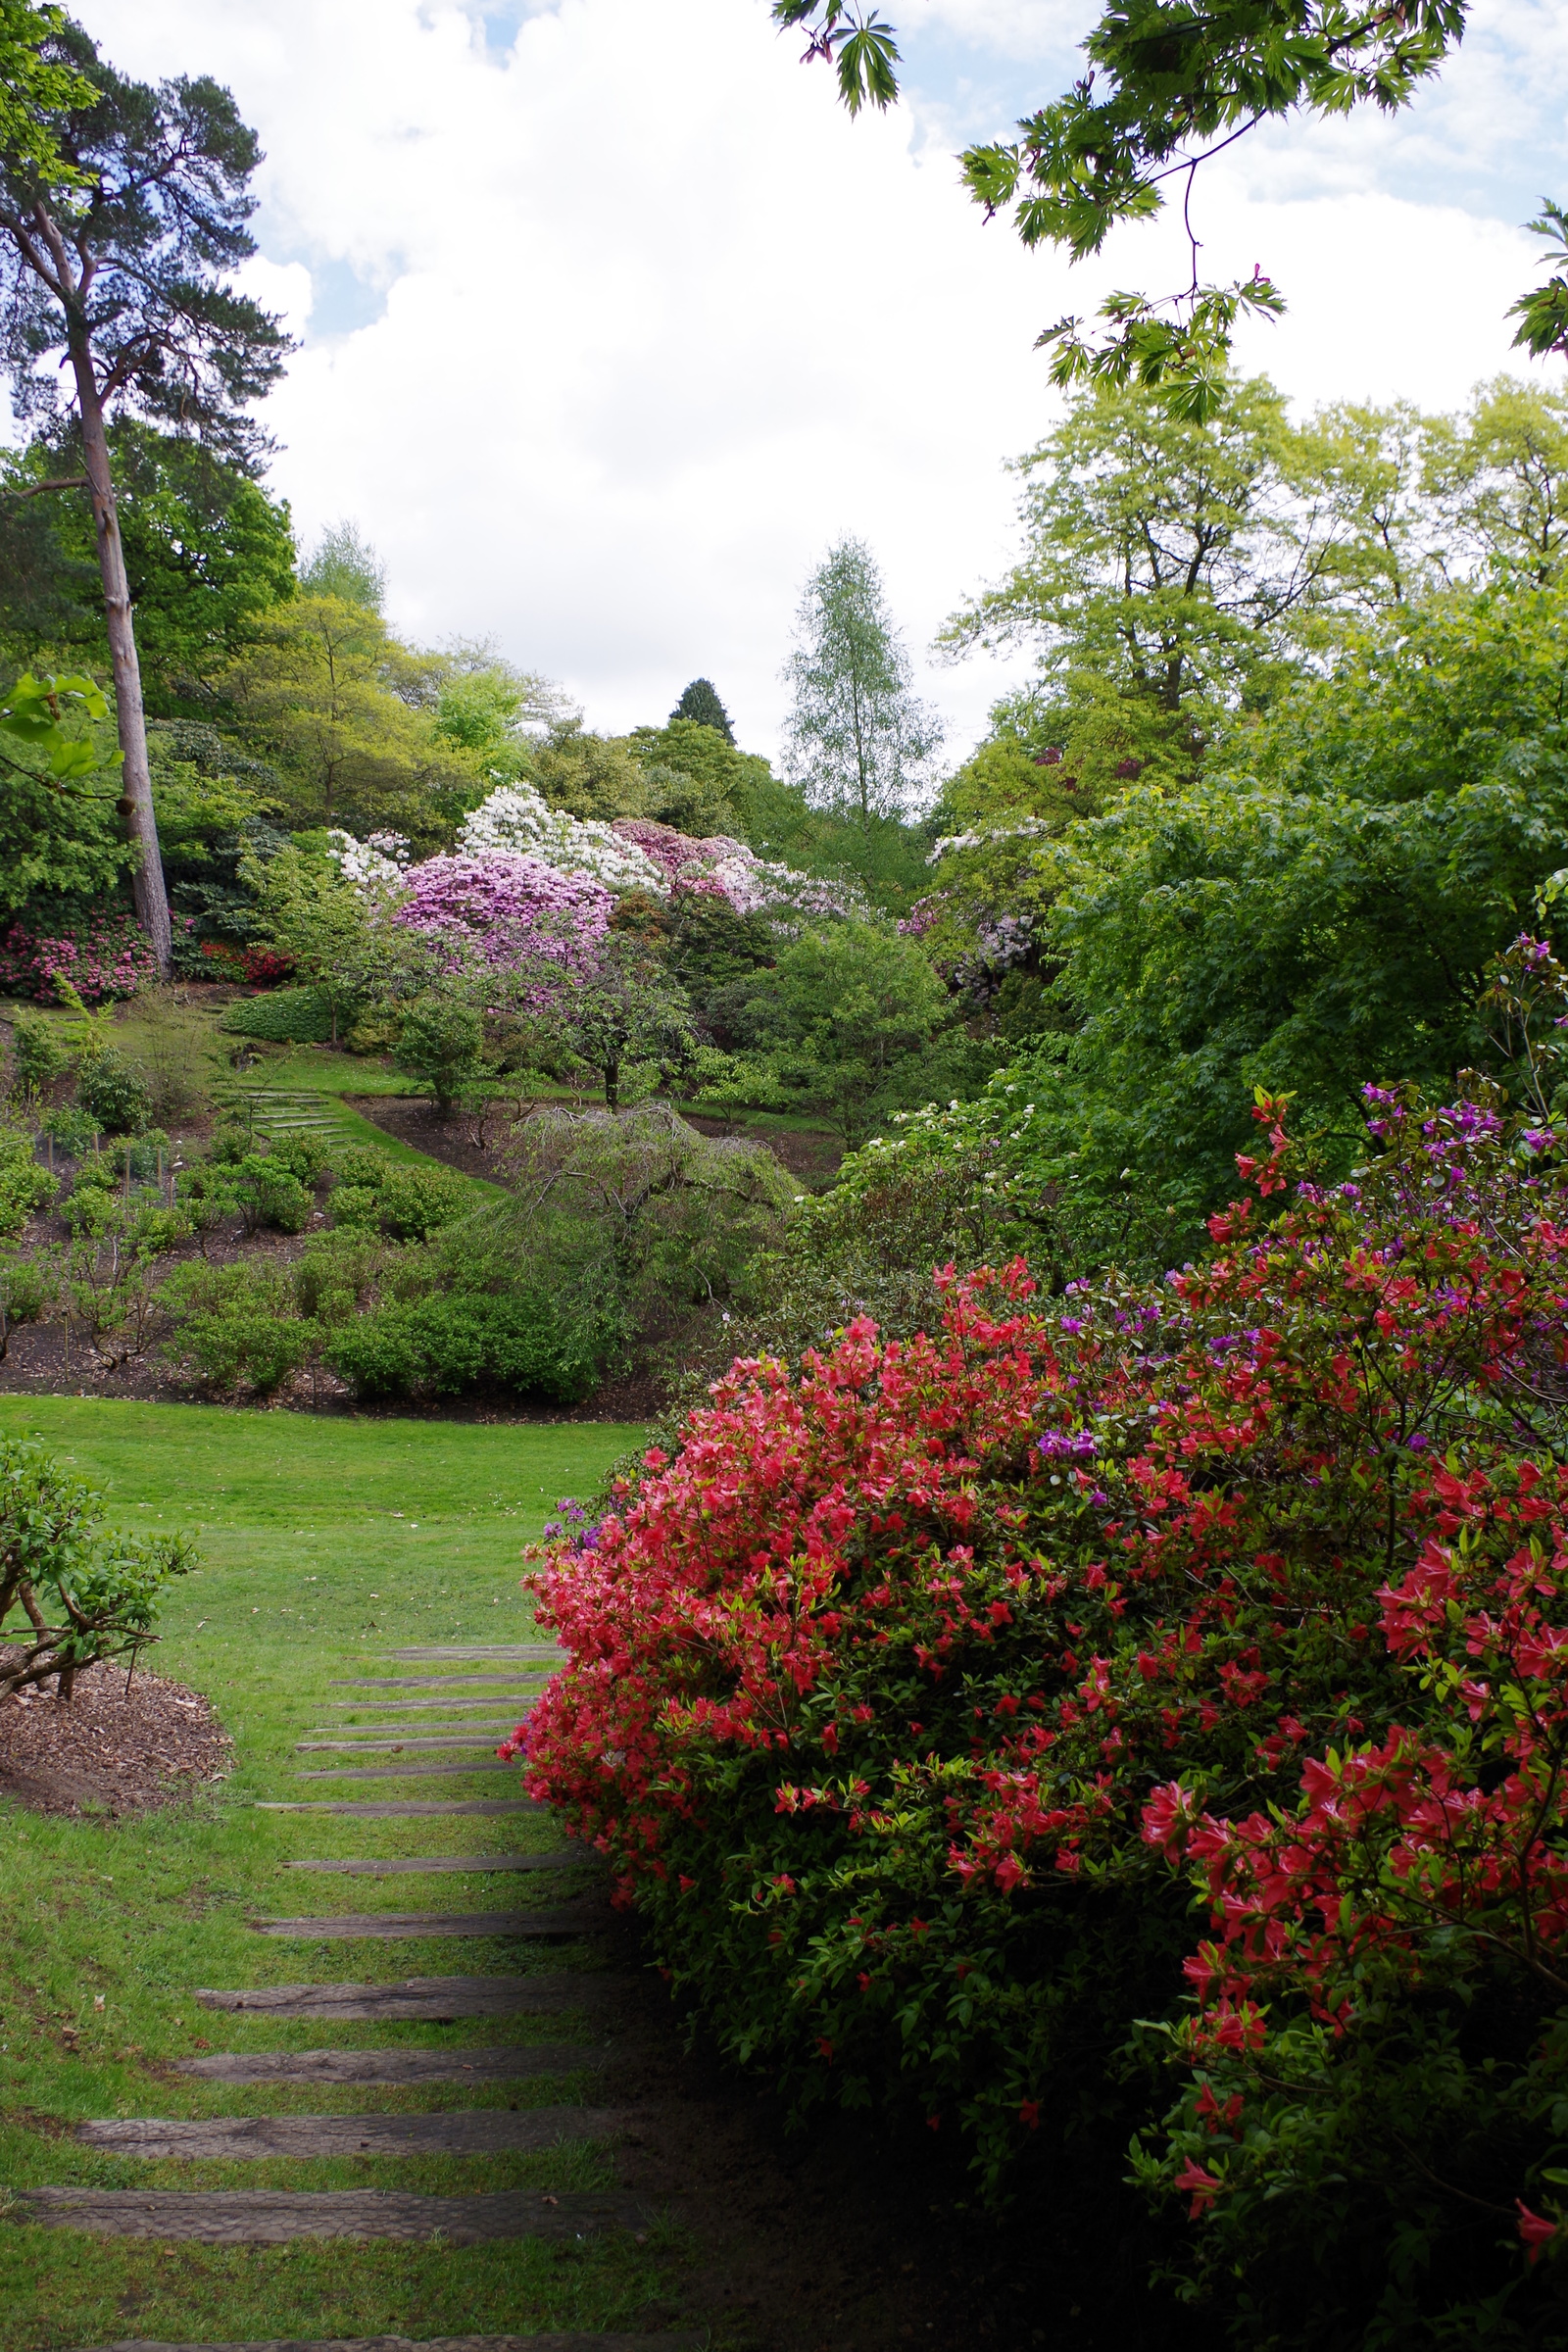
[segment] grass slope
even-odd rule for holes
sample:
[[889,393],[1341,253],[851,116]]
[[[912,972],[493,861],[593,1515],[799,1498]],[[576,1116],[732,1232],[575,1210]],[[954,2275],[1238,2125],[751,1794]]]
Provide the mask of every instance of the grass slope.
[[[569,1958],[554,1948],[455,1941],[296,1943],[254,1936],[248,1918],[393,1907],[465,1910],[519,1900],[516,1883],[465,1876],[372,1882],[282,1871],[288,1858],[520,1850],[558,1840],[543,1817],[364,1821],[253,1811],[257,1797],[497,1794],[513,1785],[497,1773],[418,1784],[296,1783],[293,1742],[322,1725],[373,1720],[327,1704],[363,1695],[326,1685],[343,1676],[425,1671],[382,1663],[388,1647],[423,1642],[518,1642],[531,1632],[517,1555],[562,1494],[586,1492],[640,1433],[620,1426],[522,1427],[350,1421],[62,1397],[0,1399],[0,1433],[39,1437],[100,1490],[122,1524],[195,1531],[204,1565],[170,1593],[156,1667],[210,1694],[237,1743],[232,1778],[189,1806],[138,1821],[0,1815],[0,2180],[11,2190],[41,2183],[118,2186],[461,2189],[597,2186],[609,2177],[593,2147],[506,2158],[173,2164],[140,2162],[76,2145],[70,2131],[86,2118],[505,2106],[594,2093],[590,2081],[394,2087],[205,2084],[171,2072],[168,2061],[198,2051],[559,2040],[592,2029],[568,2017],[385,2026],[213,2014],[192,2004],[193,1987],[564,1967]],[[53,2352],[130,2336],[176,2342],[655,2326],[671,2257],[662,2241],[446,2247],[322,2243],[240,2250],[102,2240],[8,2224],[6,2352]],[[560,1901],[580,1882],[564,1873],[527,1900]]]

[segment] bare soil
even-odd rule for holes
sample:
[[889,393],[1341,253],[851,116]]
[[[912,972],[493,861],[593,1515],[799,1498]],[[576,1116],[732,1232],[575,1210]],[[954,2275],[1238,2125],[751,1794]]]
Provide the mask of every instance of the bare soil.
[[185,1687],[138,1668],[127,1678],[125,1665],[107,1662],[78,1672],[71,1700],[61,1703],[52,1687],[36,1686],[0,1702],[0,1794],[37,1812],[66,1815],[141,1813],[179,1803],[228,1770],[232,1744],[204,1697]]
[[616,2093],[653,2122],[622,2147],[620,2185],[684,2207],[701,2253],[678,2307],[648,2317],[648,2326],[703,2323],[749,2352],[899,2352],[908,2343],[935,2352],[1191,2352],[1213,2341],[1213,2325],[1146,2282],[1166,2245],[1118,2175],[1061,2159],[1020,2182],[1017,2203],[1000,2218],[981,2210],[974,2180],[941,2136],[838,2112],[792,2130],[780,2098],[725,2064],[702,2030],[684,2034],[655,1972],[639,1965],[638,1933],[630,1922],[619,1930],[627,1988],[620,2020],[630,2042],[616,2057]]

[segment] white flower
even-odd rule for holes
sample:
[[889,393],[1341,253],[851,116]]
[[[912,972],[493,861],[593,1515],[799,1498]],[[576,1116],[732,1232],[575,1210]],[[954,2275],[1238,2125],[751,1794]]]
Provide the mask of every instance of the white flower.
[[638,888],[665,897],[669,885],[662,868],[604,820],[580,819],[564,811],[551,808],[534,787],[524,783],[498,787],[466,820],[457,845],[459,855],[479,856],[500,852],[529,856],[561,872],[582,872],[615,893]]
[[328,853],[337,864],[341,877],[366,898],[388,903],[405,894],[407,886],[403,870],[410,845],[405,837],[392,833],[377,833],[362,844],[346,831],[336,827],[327,833]]
[[1044,819],[1022,819],[1016,822],[939,838],[925,862],[934,865],[948,855],[988,846],[1004,840],[1033,838],[1049,832],[1051,828]]

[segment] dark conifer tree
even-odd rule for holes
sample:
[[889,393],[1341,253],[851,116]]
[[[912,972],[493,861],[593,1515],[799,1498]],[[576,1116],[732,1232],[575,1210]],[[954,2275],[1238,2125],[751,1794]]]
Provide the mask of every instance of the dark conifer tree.
[[670,714],[670,720],[685,719],[709,726],[721,735],[732,748],[736,744],[730,719],[714,687],[706,677],[699,677],[688,685]]

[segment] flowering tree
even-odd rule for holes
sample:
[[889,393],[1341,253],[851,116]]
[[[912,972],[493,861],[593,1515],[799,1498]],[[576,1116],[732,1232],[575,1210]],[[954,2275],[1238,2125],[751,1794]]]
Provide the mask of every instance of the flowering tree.
[[[1254,2341],[1320,2308],[1357,2342],[1376,2311],[1439,2314],[1456,2341],[1502,2296],[1534,2311],[1554,2288],[1497,2246],[1506,2223],[1552,2248],[1563,2157],[1568,1826],[1559,1657],[1568,1655],[1561,1429],[1568,1385],[1568,1188],[1552,1131],[1478,1084],[1444,1110],[1372,1092],[1365,1167],[1340,1185],[1299,1174],[1279,1101],[1256,1104],[1265,1144],[1241,1161],[1247,1196],[1211,1219],[1205,1255],[1159,1285],[1108,1278],[1041,1303],[1021,1266],[952,1286],[942,1333],[893,1345],[857,1321],[794,1376],[768,1359],[741,1362],[604,1518],[563,1541],[537,1585],[572,1658],[517,1739],[530,1786],[607,1855],[674,1980],[707,2008],[728,2049],[780,2078],[797,2103],[872,2101],[965,2137],[994,2187],[1047,2141],[1118,2155],[1149,2112],[1150,2047],[1195,2070],[1165,2147],[1146,2137],[1145,2179],[1192,2207],[1216,2280],[1246,2272]],[[1190,1866],[1215,1907],[1215,1929],[1191,1966]]]

